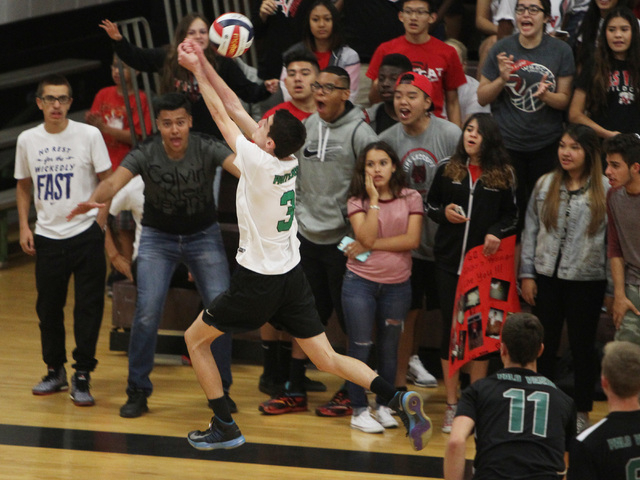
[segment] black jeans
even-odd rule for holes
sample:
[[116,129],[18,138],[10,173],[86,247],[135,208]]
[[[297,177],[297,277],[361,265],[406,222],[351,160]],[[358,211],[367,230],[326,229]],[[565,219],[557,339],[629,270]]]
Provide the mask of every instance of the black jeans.
[[68,239],[58,240],[36,235],[34,239],[36,251],[36,286],[38,294],[36,308],[40,324],[43,359],[46,365],[57,368],[67,362],[65,343],[64,308],[66,301],[70,276],[74,276],[75,301],[74,310],[74,334],[76,345],[73,355],[75,369],[88,372],[93,371],[97,363],[95,356],[96,347],[103,315],[106,266],[104,251],[104,235],[98,224],[94,224],[84,232]]
[[301,264],[314,296],[316,306],[322,322],[325,326],[335,308],[339,323],[343,331],[346,332],[342,307],[342,288],[343,278],[346,268],[347,257],[338,249],[336,244],[323,245],[314,243],[298,235],[300,242]]
[[597,354],[595,348],[595,338],[607,281],[572,281],[539,275],[536,280],[538,291],[532,311],[540,320],[545,329],[543,354],[538,360],[537,365],[539,373],[553,380],[556,363],[556,355],[561,338],[563,323],[567,321],[568,337],[573,360],[575,389],[573,397],[578,412],[588,412],[592,410],[594,388],[597,375]]
[[558,161],[557,155],[559,140],[556,140],[551,144],[535,151],[522,151],[508,150],[512,164],[515,170],[517,182],[516,195],[516,200],[519,214],[517,227],[518,237],[524,226],[525,216],[528,203],[537,181],[541,176],[550,171],[557,165]]

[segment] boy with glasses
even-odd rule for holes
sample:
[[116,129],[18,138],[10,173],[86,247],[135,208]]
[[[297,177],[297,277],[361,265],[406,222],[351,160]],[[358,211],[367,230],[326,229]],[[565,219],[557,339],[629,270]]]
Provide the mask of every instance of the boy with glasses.
[[[108,152],[101,134],[97,128],[69,120],[67,114],[73,100],[71,86],[65,77],[53,75],[42,80],[37,89],[36,102],[44,117],[44,123],[21,133],[17,141],[15,166],[16,192],[22,251],[36,258],[35,275],[38,294],[36,308],[40,327],[43,359],[47,366],[47,374],[32,390],[33,395],[49,395],[69,388],[65,366],[67,359],[65,344],[64,309],[70,277],[74,276],[75,295],[74,318],[74,332],[76,347],[73,352],[75,374],[72,378],[70,397],[76,406],[92,406],[95,402],[89,388],[90,374],[98,363],[95,357],[96,347],[104,308],[104,281],[106,273],[104,250],[104,229],[109,208],[94,209],[69,221],[65,217],[71,208],[90,195],[98,182],[111,176],[111,164]],[[29,217],[32,189],[37,216],[35,234],[30,230]]]
[[[437,20],[437,15],[433,0],[401,0],[402,9],[399,13],[399,18],[405,29],[405,34],[382,44],[375,51],[368,70],[367,75],[373,82],[369,98],[372,104],[380,100],[377,95],[377,82],[378,72],[382,59],[389,53],[400,53],[408,57],[412,63],[414,72],[427,77],[433,85],[433,92],[434,114],[439,117],[448,119],[457,125],[461,126],[461,117],[457,89],[467,81],[457,53],[454,48],[433,37],[429,33],[429,28]],[[446,115],[442,111],[446,108]]]

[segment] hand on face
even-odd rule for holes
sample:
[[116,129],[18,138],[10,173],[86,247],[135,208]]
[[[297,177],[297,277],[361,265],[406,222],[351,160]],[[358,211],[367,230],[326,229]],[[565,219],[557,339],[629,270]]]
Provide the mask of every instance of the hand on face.
[[365,172],[365,186],[369,197],[372,204],[377,204],[379,200],[379,193],[374,184],[373,177],[369,174]]

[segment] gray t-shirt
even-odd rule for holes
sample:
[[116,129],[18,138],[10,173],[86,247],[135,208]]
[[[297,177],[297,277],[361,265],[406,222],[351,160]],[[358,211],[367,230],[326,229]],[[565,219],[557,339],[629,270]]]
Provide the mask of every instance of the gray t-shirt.
[[[448,121],[432,115],[428,128],[419,135],[411,136],[405,132],[403,125],[399,123],[389,128],[380,134],[380,140],[387,142],[399,156],[402,167],[409,181],[409,187],[418,191],[422,195],[425,205],[428,192],[439,164],[449,159],[454,153],[462,132],[458,126]],[[412,252],[414,257],[426,260],[434,260],[433,249],[437,224],[424,215],[422,235],[420,247]]]
[[558,78],[571,76],[575,73],[574,59],[571,49],[567,43],[544,34],[542,40],[537,47],[530,49],[522,47],[517,34],[498,41],[491,49],[482,72],[483,76],[492,81],[499,77],[498,54],[503,52],[514,57],[514,66],[509,81],[491,106],[491,110],[499,125],[507,149],[522,151],[532,151],[542,149],[557,140],[562,133],[563,112],[550,107],[533,95],[536,91],[543,76],[547,74],[547,81],[552,83],[551,91],[555,91]]
[[144,193],[145,201],[142,225],[152,227],[171,234],[192,234],[207,228],[217,220],[216,207],[213,195],[213,182],[217,165],[221,166],[223,162],[232,152],[225,144],[209,136],[192,132],[189,136],[187,151],[181,160],[171,160],[164,149],[160,135],[154,136],[132,151],[123,160],[121,166],[142,177],[145,185]]

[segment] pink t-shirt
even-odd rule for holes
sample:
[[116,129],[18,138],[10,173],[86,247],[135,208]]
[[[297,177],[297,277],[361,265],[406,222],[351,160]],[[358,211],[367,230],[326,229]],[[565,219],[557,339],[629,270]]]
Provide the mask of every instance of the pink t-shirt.
[[404,35],[381,44],[376,50],[371,60],[366,76],[373,80],[377,79],[380,65],[385,55],[393,53],[399,53],[408,57],[413,66],[413,71],[427,77],[432,83],[434,88],[432,100],[434,104],[434,114],[442,118],[446,91],[452,91],[466,83],[466,78],[459,58],[454,48],[431,36],[429,40],[422,44],[414,44],[409,42]]
[[[346,264],[348,269],[361,277],[374,282],[386,284],[394,284],[404,282],[410,278],[412,265],[411,251],[396,252],[375,250],[370,255],[365,262],[349,259]],[[403,189],[401,197],[391,200],[379,201],[380,210],[378,214],[378,238],[385,238],[400,235],[407,232],[410,215],[424,215],[422,196],[414,189]],[[369,209],[369,199],[364,200],[354,197],[350,197],[347,204],[349,216],[359,212],[366,213]]]

